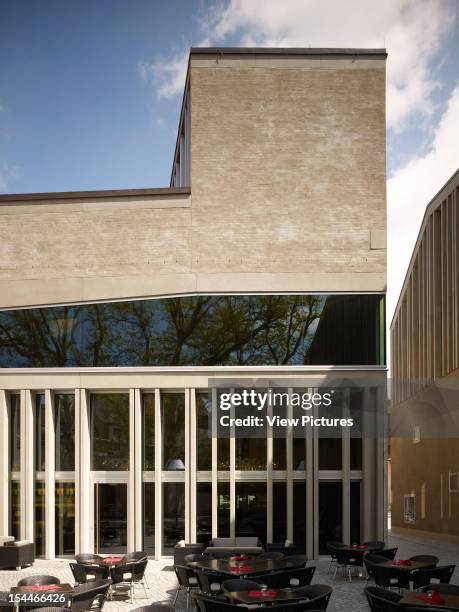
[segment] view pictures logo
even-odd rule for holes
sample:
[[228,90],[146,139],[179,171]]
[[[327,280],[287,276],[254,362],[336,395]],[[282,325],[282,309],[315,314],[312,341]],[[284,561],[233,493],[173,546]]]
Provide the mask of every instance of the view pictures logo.
[[323,393],[319,392],[295,392],[275,391],[271,388],[261,392],[254,389],[246,389],[236,392],[224,392],[219,394],[219,408],[224,411],[240,407],[252,408],[260,411],[267,409],[268,406],[277,407],[286,407],[291,406],[295,408],[300,408],[304,410],[310,410],[314,407],[329,407],[332,405],[334,389]]

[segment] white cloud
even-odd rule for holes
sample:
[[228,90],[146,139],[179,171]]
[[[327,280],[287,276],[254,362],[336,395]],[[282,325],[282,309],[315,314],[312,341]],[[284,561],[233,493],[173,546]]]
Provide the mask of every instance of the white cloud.
[[397,170],[388,182],[388,317],[390,322],[409,262],[427,204],[456,170],[459,166],[459,159],[457,143],[459,136],[459,84],[450,95],[446,109],[436,129],[430,150],[423,156],[413,158],[409,163]]
[[16,166],[6,163],[0,164],[0,193],[6,193],[10,188],[11,181],[12,181],[16,178],[18,174],[18,170]]
[[189,50],[187,49],[184,53],[176,55],[171,59],[167,61],[159,58],[152,62],[139,61],[137,65],[137,69],[141,79],[147,81],[153,79],[156,85],[156,89],[159,97],[172,98],[180,94],[183,90],[186,76]]
[[[200,46],[224,44],[228,37],[236,38],[240,45],[316,47],[386,47],[389,53],[387,88],[387,114],[389,127],[399,130],[403,128],[407,119],[414,115],[429,115],[433,110],[432,93],[439,85],[432,76],[429,66],[449,32],[453,29],[456,17],[456,3],[452,0],[387,0],[370,3],[366,0],[321,0],[281,0],[232,0],[227,4],[218,3],[213,5],[201,20],[201,30],[206,39],[201,41]],[[176,55],[169,61],[156,60],[146,69],[153,74],[158,84],[160,97],[172,97],[181,93],[184,84],[188,53],[188,49],[183,55]]]

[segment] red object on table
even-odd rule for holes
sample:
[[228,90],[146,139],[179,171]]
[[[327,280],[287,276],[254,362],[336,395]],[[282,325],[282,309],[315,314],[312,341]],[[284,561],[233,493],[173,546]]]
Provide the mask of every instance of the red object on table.
[[430,603],[435,604],[444,604],[446,600],[442,598],[439,592],[435,591],[431,591],[431,592],[421,594],[417,596],[417,599],[421,600],[421,601]]
[[237,555],[230,557],[231,562],[232,561],[245,561],[250,559],[252,558],[248,555],[244,554],[239,554],[241,555]]
[[238,573],[246,573],[244,572],[249,571],[253,568],[251,566],[246,564],[247,565],[242,565],[231,568],[231,572]]
[[120,562],[124,558],[121,556],[112,556],[110,557],[105,557],[102,561],[103,563],[110,564],[115,564]]
[[31,585],[29,588],[34,591],[50,591],[55,590],[60,588],[60,585],[56,584],[49,584],[47,585]]
[[255,598],[264,597],[273,598],[277,596],[278,592],[277,590],[268,590],[264,591],[260,590],[261,591],[256,590],[258,591],[253,590],[255,591],[249,591],[247,596]]
[[392,565],[397,566],[411,566],[412,564],[410,560],[394,560],[393,562],[392,560]]

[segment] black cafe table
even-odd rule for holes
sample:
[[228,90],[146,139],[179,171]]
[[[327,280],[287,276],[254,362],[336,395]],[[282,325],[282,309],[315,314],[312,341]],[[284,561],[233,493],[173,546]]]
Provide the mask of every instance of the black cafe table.
[[430,608],[444,608],[448,610],[459,610],[459,596],[451,594],[440,594],[441,602],[435,600],[429,601],[429,597],[426,597],[427,593],[422,593],[413,591],[405,594],[401,600],[399,600],[398,605],[403,606],[418,607],[427,610]]
[[205,559],[188,563],[189,566],[234,577],[252,576],[258,574],[263,574],[282,569],[293,568],[294,564],[283,559],[277,560],[253,557],[239,561],[230,558],[226,559]]
[[275,604],[279,602],[289,602],[305,600],[306,596],[290,588],[282,589],[269,588],[270,589],[258,589],[230,592],[226,593],[227,597],[238,603],[249,604],[257,604],[259,603],[264,605],[272,603]]

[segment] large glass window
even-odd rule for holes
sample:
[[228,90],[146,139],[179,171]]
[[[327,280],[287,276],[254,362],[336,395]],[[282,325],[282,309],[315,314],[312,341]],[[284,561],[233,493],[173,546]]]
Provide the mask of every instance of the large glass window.
[[293,515],[293,540],[296,547],[304,553],[306,549],[306,484],[304,481],[294,481],[293,486],[293,506],[294,510]]
[[342,470],[342,438],[319,438],[319,470]]
[[218,536],[221,537],[230,537],[230,487],[229,482],[218,482],[217,494],[217,514]]
[[56,556],[74,555],[75,551],[75,484],[72,482],[59,482],[55,483],[55,546]]
[[292,446],[293,470],[305,471],[306,467],[306,442],[304,438],[294,437],[292,441]]
[[185,399],[183,393],[163,393],[161,399],[161,409],[163,444],[163,470],[185,470]]
[[45,471],[45,394],[35,394],[35,400],[34,426],[35,428],[35,467],[36,471]]
[[95,553],[127,553],[127,484],[95,484]]
[[236,482],[236,537],[241,536],[252,536],[256,535],[263,543],[266,543],[267,521],[266,511],[267,505],[267,496],[266,483],[250,483]]
[[211,483],[197,483],[197,542],[207,544],[211,539],[212,535],[212,487]]
[[91,395],[90,406],[91,440],[91,470],[110,471],[125,471],[129,469],[129,395],[124,393],[116,394],[99,393]]
[[273,542],[277,544],[284,543],[287,537],[287,522],[286,503],[287,498],[286,493],[286,482],[273,482]]
[[327,554],[327,549],[326,545],[327,541],[342,541],[342,482],[329,482],[323,481],[319,483],[319,554]]
[[273,470],[286,470],[286,441],[285,437],[274,437],[273,440]]
[[20,539],[20,522],[21,518],[20,503],[20,485],[19,481],[11,481],[10,498],[10,526],[11,524],[10,534],[18,540]]
[[41,481],[35,481],[35,498],[34,502],[35,516],[35,553],[37,557],[44,556],[45,554],[45,484]]
[[0,367],[142,366],[197,365],[385,365],[384,326],[384,295],[349,294],[345,295],[271,295],[233,296],[193,296],[5,311],[0,312]]
[[252,471],[257,470],[266,470],[267,459],[266,438],[236,438],[236,470],[248,470]]
[[143,527],[144,531],[143,533],[144,541],[143,550],[148,553],[149,556],[154,556],[155,552],[155,482],[145,482],[143,485]]
[[155,469],[155,395],[152,393],[146,393],[142,395],[143,411],[143,469],[147,471],[151,471]]
[[173,554],[173,549],[176,543],[185,538],[185,490],[184,483],[178,482],[168,482],[163,484],[163,555],[169,555]]
[[209,421],[211,416],[212,406],[212,402],[210,394],[208,393],[196,393],[196,416],[197,438],[197,460],[198,470],[212,470],[212,439],[209,435]]
[[73,471],[75,468],[75,396],[72,394],[56,394],[54,398],[55,443],[55,467],[56,471]]
[[9,436],[10,442],[10,470],[17,473],[20,469],[20,398],[19,394],[11,394],[9,400],[9,422],[10,432]]

